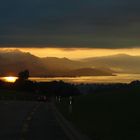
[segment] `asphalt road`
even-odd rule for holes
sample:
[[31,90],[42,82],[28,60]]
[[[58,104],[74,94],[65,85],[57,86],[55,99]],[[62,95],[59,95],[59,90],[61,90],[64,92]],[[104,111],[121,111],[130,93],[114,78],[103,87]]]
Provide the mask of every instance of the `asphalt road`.
[[55,118],[55,117],[52,111],[49,106],[49,103],[28,102],[26,102],[28,101],[0,101],[0,140],[68,140],[64,132],[59,125],[59,124]]

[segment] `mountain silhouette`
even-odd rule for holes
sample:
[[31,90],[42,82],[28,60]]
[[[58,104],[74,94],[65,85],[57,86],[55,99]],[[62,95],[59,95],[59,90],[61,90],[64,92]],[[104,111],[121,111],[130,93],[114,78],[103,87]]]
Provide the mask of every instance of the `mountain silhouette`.
[[83,59],[81,60],[83,61],[92,67],[92,66],[99,67],[104,67],[109,68],[117,72],[126,73],[140,73],[140,56],[134,56],[123,54],[119,54],[115,55],[105,56],[99,57],[95,57]]
[[105,70],[98,68],[99,69],[89,67],[89,64],[84,62],[79,61],[71,60],[67,58],[63,58],[49,57],[42,58],[35,56],[30,53],[22,52],[18,50],[13,50],[11,51],[1,51],[0,54],[0,74],[1,76],[6,75],[11,75],[9,74],[15,75],[20,71],[27,69],[30,71],[31,76],[38,76],[42,77],[47,76],[87,76],[98,76],[96,75],[105,76],[111,76],[113,72]]

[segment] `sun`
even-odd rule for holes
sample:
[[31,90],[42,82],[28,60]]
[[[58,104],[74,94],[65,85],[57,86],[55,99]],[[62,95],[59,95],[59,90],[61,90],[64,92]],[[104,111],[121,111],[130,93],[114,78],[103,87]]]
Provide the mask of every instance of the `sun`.
[[9,77],[4,77],[3,79],[4,81],[14,83],[17,79],[17,77],[11,76],[7,76]]

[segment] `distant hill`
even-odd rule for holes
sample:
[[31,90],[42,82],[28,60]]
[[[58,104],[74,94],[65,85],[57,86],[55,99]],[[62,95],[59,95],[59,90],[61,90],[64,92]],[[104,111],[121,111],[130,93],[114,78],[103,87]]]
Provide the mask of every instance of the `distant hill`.
[[107,76],[112,75],[112,71],[106,69],[100,68],[97,69],[89,67],[89,64],[84,62],[71,60],[66,58],[62,58],[50,57],[40,58],[35,56],[30,53],[28,53],[22,52],[18,50],[14,50],[12,51],[1,51],[0,54],[0,76],[7,75],[15,75],[19,72],[25,69],[28,69],[30,72],[32,77],[33,76],[56,76],[87,76],[91,75],[95,76],[96,75],[100,75]]
[[86,63],[90,66],[93,67],[91,66],[98,67],[104,67],[109,68],[117,72],[130,73],[140,73],[140,56],[134,56],[123,54],[120,54],[116,55],[107,56],[99,57],[95,57],[83,59],[81,60]]
[[78,61],[71,60],[67,58],[63,58],[49,57],[44,57],[46,58],[41,58],[42,62],[48,69],[53,70],[61,71],[66,70],[70,70],[77,69],[89,66],[86,64],[86,63]]
[[25,69],[29,69],[32,75],[38,75],[39,73],[39,72],[43,74],[45,74],[47,70],[44,66],[40,60],[41,59],[29,53],[26,53],[16,50],[12,51],[10,51],[0,52],[0,75],[14,75],[18,73],[18,72],[23,70]]

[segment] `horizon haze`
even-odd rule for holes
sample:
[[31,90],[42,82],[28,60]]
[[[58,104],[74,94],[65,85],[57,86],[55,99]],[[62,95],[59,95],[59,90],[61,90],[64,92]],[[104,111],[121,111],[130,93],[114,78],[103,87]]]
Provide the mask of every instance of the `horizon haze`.
[[[134,74],[140,74],[140,65],[139,67],[140,60],[140,56],[130,55],[124,53],[101,56],[85,57],[78,59],[70,59],[66,56],[62,57],[51,56],[39,57],[35,55],[30,52],[24,52],[19,49],[13,49],[11,50],[4,50],[0,51],[0,74],[1,76],[6,75],[16,75],[21,71],[25,69],[29,70],[31,74],[31,76],[52,77],[65,77],[86,76],[112,76],[117,74],[118,73],[124,73],[129,74],[127,73]],[[72,50],[70,51],[74,51],[76,50]]]

